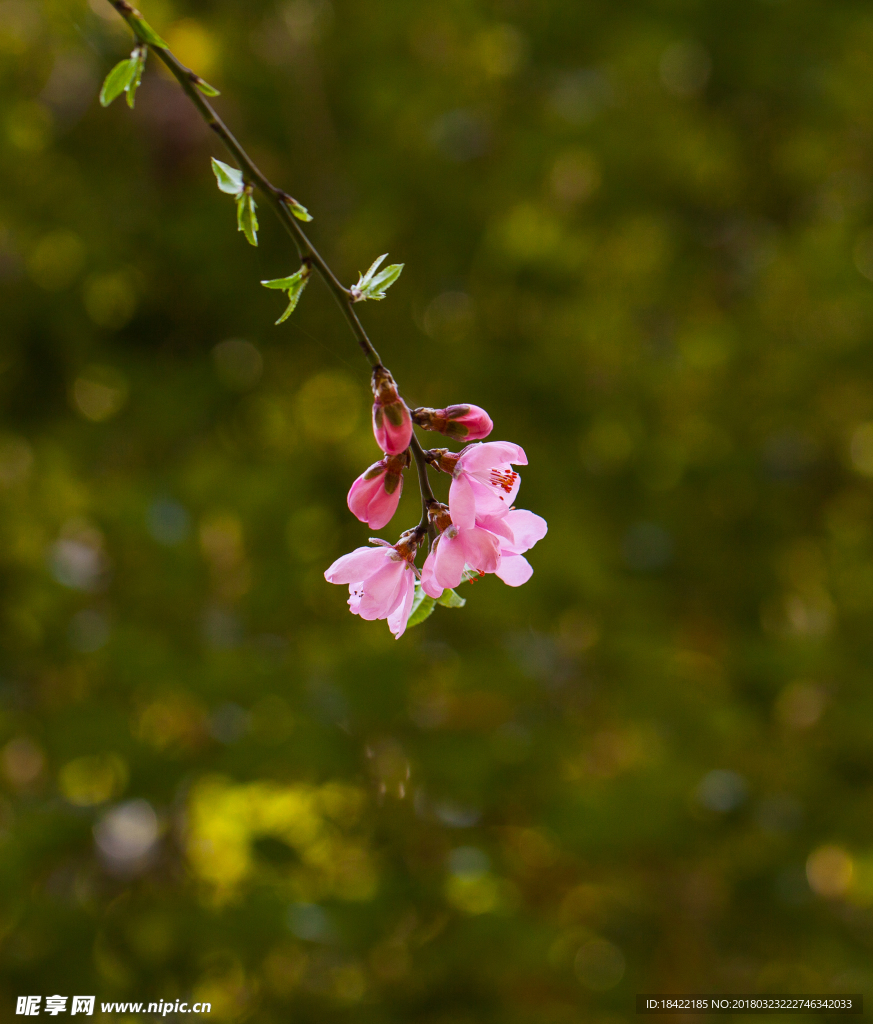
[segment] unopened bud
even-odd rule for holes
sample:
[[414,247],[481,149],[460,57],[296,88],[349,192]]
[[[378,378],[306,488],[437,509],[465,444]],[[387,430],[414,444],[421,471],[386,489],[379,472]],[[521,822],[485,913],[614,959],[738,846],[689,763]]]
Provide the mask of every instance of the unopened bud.
[[412,433],[412,424],[408,408],[398,394],[397,388],[392,376],[384,367],[377,367],[372,374],[372,387],[374,398],[372,417],[374,434],[380,447],[386,454],[393,455],[401,453],[408,448]]
[[416,527],[403,533],[394,547],[401,557],[409,562],[413,562],[417,553],[422,537],[421,531]]
[[453,475],[456,466],[460,457],[460,453],[455,453],[451,452],[447,449],[431,449],[424,454],[428,462],[438,471],[447,473]]
[[412,412],[413,422],[426,430],[436,431],[458,440],[471,441],[480,440],[488,436],[493,428],[493,422],[485,410],[476,405],[453,405],[443,409],[419,408]]
[[449,508],[444,504],[435,501],[428,503],[428,519],[431,525],[433,526],[441,533],[452,526],[452,521]]
[[368,523],[372,529],[381,529],[390,521],[396,510],[402,491],[402,473],[411,460],[407,451],[393,456],[388,456],[370,466],[352,485],[347,498],[348,507],[360,521]]

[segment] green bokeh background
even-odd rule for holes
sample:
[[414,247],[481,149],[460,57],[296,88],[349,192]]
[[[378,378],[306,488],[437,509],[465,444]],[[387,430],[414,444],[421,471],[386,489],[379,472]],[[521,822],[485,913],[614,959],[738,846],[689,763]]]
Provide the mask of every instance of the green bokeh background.
[[[236,233],[232,200],[216,191],[208,157],[225,157],[177,87],[150,61],[136,107],[97,105],[101,77],[129,50],[129,33],[104,0],[5,0],[0,6],[0,404],[0,925],[3,1019],[21,994],[97,994],[98,1001],[209,998],[214,1020],[549,1024],[631,1021],[635,992],[865,992],[873,988],[873,638],[873,191],[873,16],[865,3],[815,0],[459,0],[428,6],[405,0],[153,0],[143,12],[183,58],[223,91],[217,106],[267,174],[312,210],[311,237],[346,283],[383,251],[407,267],[386,301],[361,310],[376,345],[412,404],[480,403],[529,457],[518,502],[550,521],[528,585],[512,591],[493,577],[464,588],[464,610],[441,610],[395,643],[384,624],[356,620],[322,571],[371,532],[345,509],[347,486],[378,455],[368,424],[368,369],[327,290],[313,282],[289,323],[274,328],[283,301],[257,283],[295,270],[294,250],[264,204],[257,250]],[[388,538],[418,520],[412,478]]]

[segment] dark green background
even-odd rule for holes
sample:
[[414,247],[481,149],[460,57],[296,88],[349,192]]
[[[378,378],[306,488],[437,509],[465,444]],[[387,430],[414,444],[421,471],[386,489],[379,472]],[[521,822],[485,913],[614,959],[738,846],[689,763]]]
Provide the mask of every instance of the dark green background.
[[[510,0],[445,2],[154,0],[144,15],[223,94],[216,104],[265,172],[313,211],[312,238],[347,284],[383,251],[407,267],[385,302],[360,308],[376,345],[411,404],[479,403],[529,456],[518,504],[547,517],[551,531],[530,555],[536,574],[518,591],[490,576],[395,643],[384,624],[353,619],[323,569],[370,534],[345,508],[347,486],[378,455],[368,423],[368,369],[327,290],[314,281],[289,323],[274,328],[283,300],[257,283],[295,270],[294,250],[264,203],[259,249],[236,232],[232,199],[216,190],[208,157],[225,157],[177,87],[150,61],[136,107],[97,105],[100,80],[129,49],[129,33],[101,0],[8,0],[0,6],[0,404],[0,772],[0,995],[8,1017],[19,994],[94,994],[102,1001],[209,997],[215,1020],[551,1024],[631,1021],[636,992],[869,992],[873,933],[873,528],[873,191],[873,17],[868,4],[817,0]],[[413,478],[388,537],[418,520]]]

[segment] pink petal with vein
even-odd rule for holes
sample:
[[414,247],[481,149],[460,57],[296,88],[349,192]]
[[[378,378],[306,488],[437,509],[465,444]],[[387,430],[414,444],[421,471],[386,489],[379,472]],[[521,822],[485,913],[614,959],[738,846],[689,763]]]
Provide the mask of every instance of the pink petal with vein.
[[502,521],[512,532],[511,550],[517,553],[527,551],[546,535],[548,526],[544,518],[527,510],[512,509]]
[[472,528],[475,524],[477,508],[472,484],[467,474],[462,472],[458,476],[454,477],[450,486],[449,501],[449,506],[453,524],[460,528]]
[[434,577],[437,583],[445,589],[452,589],[460,584],[464,572],[465,560],[464,548],[459,535],[450,538],[447,533],[443,533],[435,550]]
[[504,581],[507,585],[515,587],[520,586],[529,580],[533,573],[533,569],[523,555],[503,552],[500,564],[496,571],[496,575]]
[[384,563],[394,552],[387,548],[380,548],[360,547],[354,551],[339,558],[327,569],[324,575],[329,582],[340,584],[352,584],[360,582],[380,569]]
[[475,527],[473,529],[460,531],[457,539],[462,545],[466,564],[480,572],[490,573],[496,570],[500,562],[500,551],[498,538],[493,534],[481,528]]
[[389,628],[396,639],[400,638],[405,631],[410,614],[414,595],[414,586],[415,580],[414,575],[411,570],[404,573],[401,585],[401,599],[396,608],[387,618]]
[[492,468],[502,464],[519,465],[527,465],[527,458],[522,448],[514,443],[506,442],[485,442],[467,446],[461,453],[460,461],[464,469],[470,472],[488,471]]
[[432,548],[424,562],[421,572],[421,586],[427,595],[436,599],[440,597],[444,589],[436,580],[435,575],[436,555],[436,551],[439,544],[439,539],[434,547]]

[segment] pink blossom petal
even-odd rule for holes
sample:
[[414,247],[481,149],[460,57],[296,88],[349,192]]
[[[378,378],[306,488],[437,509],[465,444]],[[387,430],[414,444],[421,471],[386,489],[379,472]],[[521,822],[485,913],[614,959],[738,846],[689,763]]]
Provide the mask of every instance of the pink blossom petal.
[[486,442],[468,445],[461,453],[460,460],[464,469],[470,472],[478,472],[487,471],[502,464],[519,465],[527,465],[527,458],[522,448],[515,444],[508,442]]
[[372,409],[372,423],[374,435],[378,445],[385,452],[387,444],[385,429],[385,420],[383,408],[380,403],[374,402]]
[[508,524],[510,513],[503,516],[484,516],[477,513],[476,522],[476,526],[486,530],[497,535],[500,539],[502,549],[512,545],[514,541],[513,533]]
[[[548,526],[544,518],[528,510],[512,509],[502,521],[508,526],[512,533],[512,542],[509,546],[510,550],[519,553],[529,550],[547,534]],[[502,546],[505,551],[506,546]]]
[[400,638],[405,631],[411,611],[414,595],[414,588],[415,579],[412,571],[406,571],[403,577],[401,587],[401,600],[394,611],[387,618],[389,628],[396,639]]
[[465,564],[465,552],[459,536],[450,537],[447,532],[442,534],[435,551],[434,580],[445,589],[452,589],[460,584],[463,575]]
[[533,573],[533,569],[523,555],[503,552],[500,563],[495,574],[508,585],[515,587],[522,585],[529,580]]
[[435,577],[436,551],[439,544],[439,539],[438,539],[426,558],[421,571],[421,584],[422,588],[427,595],[436,599],[441,596],[444,588],[437,582]]
[[513,473],[514,479],[505,490],[502,485],[496,486],[490,482],[485,482],[477,476],[469,477],[473,493],[477,516],[481,518],[487,516],[503,516],[509,511],[518,492],[520,485],[520,477]]
[[396,403],[394,407],[401,406],[401,422],[396,425],[391,422],[386,411],[385,420],[385,442],[386,446],[383,450],[388,454],[398,454],[406,450],[410,443],[413,428],[409,412],[406,406],[401,403]]
[[325,572],[325,578],[330,582],[338,584],[352,584],[360,582],[379,570],[391,555],[388,549],[382,548],[360,547],[336,560]]
[[407,564],[404,560],[392,560],[362,582],[363,595],[360,604],[359,614],[366,619],[377,619],[386,618],[396,604],[398,591],[402,582],[402,576]]
[[463,549],[465,562],[472,568],[480,572],[490,573],[496,570],[500,562],[500,551],[498,538],[493,534],[483,529],[475,527],[471,529],[459,531],[458,539]]
[[402,491],[403,479],[401,476],[393,493],[388,493],[384,486],[384,477],[380,484],[380,488],[369,504],[367,522],[372,529],[382,529],[393,517],[398,505]]
[[371,503],[378,495],[380,490],[384,492],[384,482],[385,476],[384,472],[367,480],[367,474],[375,467],[371,467],[368,471],[357,478],[352,485],[347,497],[347,503],[350,510],[361,522],[368,522],[369,514],[368,510]]
[[475,525],[476,513],[476,503],[472,485],[468,475],[462,472],[458,476],[454,477],[450,486],[449,499],[449,504],[452,521],[458,528],[471,528]]

